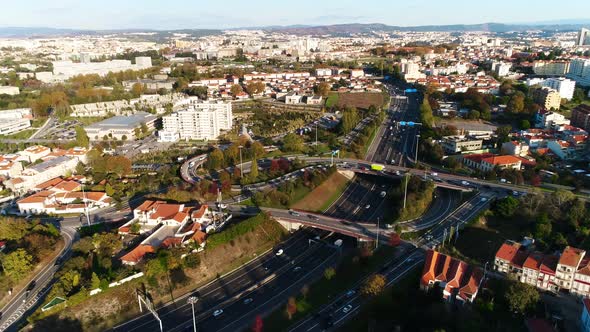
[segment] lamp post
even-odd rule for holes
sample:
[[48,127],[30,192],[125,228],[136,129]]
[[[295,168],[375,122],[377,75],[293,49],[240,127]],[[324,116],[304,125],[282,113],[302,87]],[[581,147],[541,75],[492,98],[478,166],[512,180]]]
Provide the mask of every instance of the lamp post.
[[407,190],[409,179],[407,176],[408,176],[408,173],[406,173],[405,178],[405,185],[404,196],[403,207],[404,211],[406,207],[407,194]]
[[195,296],[192,296],[187,299],[188,303],[191,304],[192,309],[193,321],[193,326],[194,332],[196,332],[197,331],[196,326],[196,319],[195,314],[194,305],[198,302],[199,298]]
[[243,172],[242,155],[242,150],[243,146],[241,144],[239,147],[240,163],[240,178],[243,179]]
[[418,156],[419,140],[420,136],[418,133],[416,136],[416,146],[415,161],[417,167],[418,164]]

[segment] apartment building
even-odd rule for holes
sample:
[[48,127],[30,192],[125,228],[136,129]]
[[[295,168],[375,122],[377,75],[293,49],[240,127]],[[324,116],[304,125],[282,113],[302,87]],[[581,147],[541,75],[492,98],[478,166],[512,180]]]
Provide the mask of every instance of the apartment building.
[[222,130],[231,130],[233,123],[232,107],[230,102],[215,101],[211,102],[194,100],[184,106],[185,108],[162,118],[163,124],[163,129],[159,133],[159,141],[164,142],[174,142],[180,140],[212,140],[217,139]]
[[529,152],[529,145],[524,142],[513,141],[509,141],[502,144],[501,149],[502,152],[508,155],[519,156],[526,156]]
[[571,60],[569,71],[567,77],[575,81],[580,85],[585,86],[590,86],[590,59],[576,58]]
[[56,61],[52,62],[53,72],[44,72],[36,74],[37,79],[46,82],[56,82],[63,81],[78,75],[96,74],[101,76],[105,76],[110,72],[119,72],[129,70],[142,70],[152,67],[151,57],[135,57],[135,64],[133,64],[128,60],[112,60],[101,62],[85,62],[75,63],[69,60],[63,61]]
[[538,128],[549,128],[553,126],[567,125],[570,124],[570,120],[566,119],[563,115],[558,113],[542,109],[537,112],[535,116],[535,126]]
[[461,153],[464,152],[481,150],[482,148],[483,140],[467,136],[447,136],[443,138],[441,144],[446,153],[451,154]]
[[[20,109],[15,109],[0,111],[0,135],[9,135],[17,133],[31,127],[31,123],[30,119],[32,118],[31,109],[29,108],[24,108]],[[0,90],[0,94],[2,93]]]
[[4,94],[13,96],[16,95],[20,94],[20,91],[18,87],[10,86],[0,86],[0,95]]
[[508,75],[512,66],[512,64],[511,63],[497,62],[492,64],[492,69],[497,76],[499,77],[503,77]]
[[583,129],[588,132],[590,129],[590,106],[588,105],[582,104],[572,109],[571,122],[572,125]]
[[535,75],[548,76],[563,76],[569,73],[570,65],[570,61],[535,61],[533,64],[533,71]]
[[558,78],[550,78],[544,81],[542,85],[553,89],[557,91],[562,99],[572,100],[573,96],[576,82],[563,77]]
[[531,251],[517,243],[510,241],[506,241],[500,248],[495,255],[494,270],[502,274],[514,276],[518,281],[529,284],[543,290],[556,292],[562,290],[568,291],[576,296],[587,297],[590,295],[590,257],[585,256],[586,252],[583,250],[567,246],[559,256],[549,255],[545,255],[539,252]]
[[548,110],[553,109],[557,110],[560,108],[561,98],[559,92],[551,88],[545,87],[544,87],[533,90],[533,100],[543,108]]

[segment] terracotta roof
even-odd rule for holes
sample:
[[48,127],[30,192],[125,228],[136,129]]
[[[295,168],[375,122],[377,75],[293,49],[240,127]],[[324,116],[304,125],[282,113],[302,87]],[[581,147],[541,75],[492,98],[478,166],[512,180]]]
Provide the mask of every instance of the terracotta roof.
[[523,265],[523,268],[533,269],[538,271],[539,270],[544,257],[542,253],[538,252],[533,252],[528,256]]
[[564,250],[558,262],[558,264],[577,268],[585,254],[585,251],[583,250],[568,246],[564,249]]
[[552,256],[545,256],[542,262],[540,269],[541,272],[548,274],[555,274],[557,266],[557,263],[559,258],[555,256],[551,255]]
[[125,255],[120,258],[124,262],[137,263],[148,253],[153,253],[156,251],[154,247],[150,245],[142,244],[140,244],[135,248],[131,251]]
[[510,262],[512,262],[516,254],[520,248],[520,244],[518,243],[509,241],[502,244],[502,245],[497,252],[495,256],[497,258]]
[[200,245],[205,242],[207,235],[206,233],[200,230],[198,230],[192,235],[191,239],[198,243]]
[[494,154],[490,153],[483,153],[481,154],[472,154],[463,156],[464,159],[467,159],[472,161],[476,163],[480,163],[482,160],[492,156],[494,156]]
[[504,165],[515,164],[521,161],[520,160],[520,159],[514,156],[510,155],[503,155],[501,156],[495,156],[486,158],[482,160],[490,164],[497,165]]
[[44,202],[47,198],[48,197],[52,195],[53,193],[49,191],[41,191],[39,192],[17,201],[17,204],[23,204],[40,203]]
[[155,201],[150,200],[146,200],[139,206],[134,209],[140,211],[144,212],[149,210],[152,206],[152,205],[156,203]]
[[421,283],[422,285],[427,286],[431,280],[435,280],[435,271],[437,260],[439,253],[433,250],[429,249],[426,254],[425,263],[422,274]]
[[480,283],[483,277],[483,271],[479,268],[474,268],[469,271],[468,276],[463,282],[463,286],[459,289],[458,296],[466,301],[472,299],[475,294],[477,294]]
[[152,219],[156,219],[161,218],[165,220],[173,219],[176,214],[183,209],[183,205],[179,204],[159,204],[156,208],[155,212],[148,218]]
[[53,188],[69,192],[78,190],[82,187],[81,186],[78,182],[72,181],[62,181],[53,187]]
[[192,212],[192,216],[190,216],[194,219],[198,219],[203,217],[206,212],[208,208],[208,206],[206,205],[201,205],[199,209],[195,211]]
[[175,247],[181,244],[182,242],[182,238],[172,237],[168,237],[164,239],[161,244],[161,247],[166,248]]
[[59,178],[54,178],[47,181],[43,182],[39,184],[34,188],[38,189],[45,189],[56,186],[58,184],[64,181],[63,179],[58,177]]

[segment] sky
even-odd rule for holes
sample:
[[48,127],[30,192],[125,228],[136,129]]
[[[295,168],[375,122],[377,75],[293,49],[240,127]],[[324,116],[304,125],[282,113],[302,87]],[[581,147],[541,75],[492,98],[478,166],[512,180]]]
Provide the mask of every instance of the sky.
[[562,7],[553,0],[496,0],[492,1],[466,0],[299,0],[292,1],[278,0],[82,0],[22,0],[18,1],[3,1],[0,17],[0,27],[39,27],[89,29],[126,29],[130,28],[153,29],[211,28],[215,29],[280,25],[325,25],[343,23],[380,23],[403,26],[459,24],[473,24],[490,22],[503,23],[522,23],[554,21],[565,19],[590,19],[590,0],[567,0]]

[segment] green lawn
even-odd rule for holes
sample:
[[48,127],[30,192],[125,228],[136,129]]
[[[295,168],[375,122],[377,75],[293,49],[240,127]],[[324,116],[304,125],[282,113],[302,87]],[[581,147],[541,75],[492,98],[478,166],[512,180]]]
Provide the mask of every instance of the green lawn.
[[9,139],[28,139],[31,135],[37,131],[36,129],[27,129],[20,132],[14,134],[8,135],[0,135],[0,138]]
[[330,108],[336,105],[337,105],[339,97],[338,93],[334,92],[331,92],[326,99],[325,106],[326,108]]
[[312,313],[323,304],[330,302],[330,299],[344,292],[349,289],[358,281],[375,270],[385,262],[392,258],[395,252],[394,248],[388,247],[379,247],[381,248],[370,257],[365,259],[359,259],[358,255],[351,255],[345,258],[343,262],[337,267],[335,276],[330,280],[323,278],[309,286],[309,291],[306,297],[301,294],[296,297],[297,307],[297,311],[289,321],[284,305],[280,307],[264,319],[264,326],[266,331],[285,331],[299,320]]

